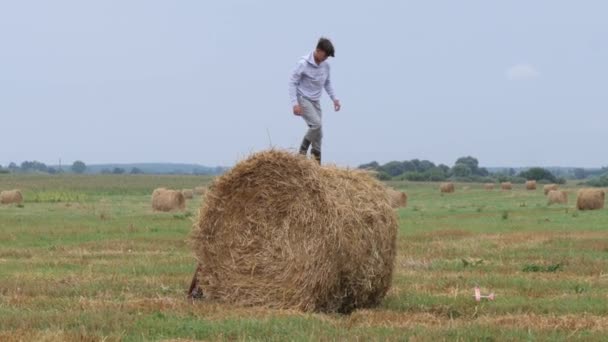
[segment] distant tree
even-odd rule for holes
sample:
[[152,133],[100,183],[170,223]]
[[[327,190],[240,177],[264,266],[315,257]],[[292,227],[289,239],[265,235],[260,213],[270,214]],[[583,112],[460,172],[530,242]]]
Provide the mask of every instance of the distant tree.
[[402,167],[405,173],[406,172],[416,172],[417,170],[417,164],[411,161],[405,161],[403,162],[402,163]]
[[402,174],[404,171],[403,164],[397,161],[392,161],[380,167],[382,168],[380,169],[393,177]]
[[588,185],[596,187],[607,187],[608,185],[608,174],[606,174],[598,177],[594,177],[587,181],[585,183]]
[[602,167],[599,169],[587,169],[585,170],[586,176],[586,178],[592,177],[596,177],[601,176],[608,174],[608,167]]
[[43,163],[36,161],[25,161],[21,163],[21,170],[25,172],[37,171],[42,172],[48,172],[48,167]]
[[17,163],[11,162],[8,167],[8,169],[12,171],[13,172],[18,170],[19,168],[20,167],[15,164]]
[[447,178],[448,177],[450,176],[450,167],[444,164],[438,164],[440,165],[436,166],[442,170],[444,170],[443,171]]
[[50,174],[57,174],[58,172],[58,170],[52,167],[48,167],[47,172]]
[[537,180],[535,181],[546,180],[552,182],[557,182],[557,178],[548,170],[543,168],[537,167],[533,167],[535,168],[531,168],[526,171],[520,172],[519,177],[524,178],[528,180]]
[[477,159],[473,157],[469,156],[465,156],[467,157],[461,157],[456,160],[455,165],[461,164],[466,165],[470,169],[472,174],[477,175],[478,173],[479,164]]
[[587,177],[587,173],[585,169],[583,168],[575,168],[573,171],[575,179],[584,179]]
[[435,167],[435,164],[427,160],[423,160],[419,162],[418,167],[418,172],[425,172]]
[[471,156],[467,156],[465,157],[461,157],[456,160],[455,165],[459,164],[463,164],[467,166],[471,171],[471,175],[485,177],[489,176],[489,171],[485,168],[480,168],[479,165],[478,159],[475,158]]
[[142,174],[144,173],[143,170],[140,169],[136,167],[134,167],[130,170],[130,174]]
[[357,168],[362,169],[374,169],[374,170],[379,168],[380,166],[378,162],[374,161],[372,161],[372,162],[364,164],[362,164]]
[[497,173],[496,175],[495,173],[496,180],[499,182],[504,182],[508,181],[510,177],[508,175],[501,173]]
[[452,169],[452,174],[457,177],[467,177],[471,175],[472,171],[469,165],[462,163],[456,163]]
[[418,172],[419,172],[421,168],[420,163],[421,163],[419,159],[414,159],[410,160],[410,165],[414,166],[413,167],[413,171]]
[[417,172],[406,172],[402,177],[407,180],[412,181],[428,181],[428,174]]
[[439,167],[434,167],[425,172],[426,176],[427,174],[427,179],[430,181],[442,181],[446,179],[448,175],[447,174],[447,173],[443,168]]
[[484,177],[490,176],[489,175],[490,173],[489,172],[486,168],[478,168],[478,171],[477,175]]
[[384,181],[391,180],[392,177],[387,173],[383,171],[379,171],[377,175],[376,174],[377,179]]
[[87,167],[85,163],[79,160],[77,160],[72,164],[71,169],[74,173],[81,174],[85,172]]
[[125,173],[125,169],[117,167],[116,167],[112,170],[112,174],[123,174]]

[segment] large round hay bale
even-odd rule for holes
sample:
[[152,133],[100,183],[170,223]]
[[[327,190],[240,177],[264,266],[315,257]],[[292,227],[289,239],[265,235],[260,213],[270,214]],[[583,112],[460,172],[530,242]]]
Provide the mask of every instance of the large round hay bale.
[[536,180],[527,180],[525,184],[526,190],[536,190],[537,186]]
[[552,190],[548,192],[547,197],[547,203],[548,205],[557,204],[567,204],[568,202],[568,196],[566,191],[556,190]]
[[196,186],[193,191],[195,195],[204,195],[207,189],[207,187],[203,186]]
[[192,199],[193,197],[193,190],[191,189],[183,189],[182,191],[182,195],[183,193],[185,199]]
[[440,184],[440,189],[441,193],[452,193],[455,191],[455,187],[453,183],[451,182],[445,182]]
[[391,205],[394,208],[406,207],[407,205],[407,195],[405,192],[394,190],[396,189],[391,188],[387,188],[387,192],[388,192]]
[[239,305],[297,309],[305,311],[344,312],[377,305],[387,292],[391,284],[396,250],[396,236],[398,225],[395,213],[391,207],[385,186],[366,173],[320,166],[314,161],[287,152],[271,150],[252,155],[215,180],[208,191],[192,233],[194,251],[200,265],[199,285],[206,298]]
[[152,207],[154,211],[161,211],[165,212],[177,210],[181,211],[185,210],[185,200],[184,196],[181,191],[173,190],[169,190],[165,188],[158,188],[153,191],[152,198]]
[[487,190],[493,190],[495,186],[495,184],[493,183],[485,183],[484,185],[484,189]]
[[21,204],[23,201],[23,196],[20,190],[14,189],[16,190],[9,190],[1,191],[0,194],[0,204]]
[[552,190],[558,190],[559,188],[560,187],[556,184],[547,184],[543,186],[543,190],[545,195],[546,195]]
[[501,185],[501,189],[504,190],[512,190],[512,183],[510,182],[502,182]]
[[591,210],[600,209],[604,208],[605,194],[604,190],[600,189],[582,189],[578,191],[577,202],[577,208],[580,210]]

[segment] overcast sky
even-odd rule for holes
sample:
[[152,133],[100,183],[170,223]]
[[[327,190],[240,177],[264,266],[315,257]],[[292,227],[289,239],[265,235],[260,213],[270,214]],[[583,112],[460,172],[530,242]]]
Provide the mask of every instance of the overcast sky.
[[209,165],[230,165],[252,152],[273,146],[290,149],[298,146],[306,128],[302,119],[292,116],[287,88],[288,77],[299,57],[310,52],[321,35],[333,39],[337,57],[331,60],[333,85],[344,107],[340,113],[333,112],[329,98],[324,93],[324,161],[345,165],[417,158],[452,165],[459,156],[473,155],[485,166],[608,166],[606,150],[608,127],[608,1],[428,1],[369,1],[356,3],[343,1],[162,1],[142,0],[54,1],[0,0],[0,165],[32,159],[54,164],[61,158],[64,164],[80,159],[89,164],[109,162],[191,162]]

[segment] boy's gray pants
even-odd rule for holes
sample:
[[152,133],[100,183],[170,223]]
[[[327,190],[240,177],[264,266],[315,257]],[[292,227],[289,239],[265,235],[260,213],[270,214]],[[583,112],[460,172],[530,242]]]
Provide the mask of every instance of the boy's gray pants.
[[311,153],[320,163],[321,155],[321,146],[323,134],[322,131],[322,110],[319,101],[314,101],[300,96],[299,103],[302,108],[302,117],[308,126],[309,128],[305,135],[300,148],[300,154],[306,154],[310,145],[312,145]]

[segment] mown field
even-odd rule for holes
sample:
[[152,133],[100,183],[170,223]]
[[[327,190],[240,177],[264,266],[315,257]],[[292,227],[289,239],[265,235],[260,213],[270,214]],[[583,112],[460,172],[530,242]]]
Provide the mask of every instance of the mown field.
[[[0,206],[0,341],[95,340],[293,340],[530,341],[605,341],[608,335],[608,210],[581,212],[574,209],[575,187],[570,185],[570,205],[547,206],[542,190],[526,191],[520,184],[511,191],[484,191],[481,184],[457,184],[456,194],[441,196],[435,183],[394,182],[389,185],[406,190],[410,198],[407,208],[399,209],[398,255],[392,289],[379,308],[371,310],[360,310],[346,316],[234,307],[202,301],[189,302],[184,295],[196,266],[187,239],[201,199],[188,201],[186,213],[153,213],[150,207],[151,189],[162,186],[181,189],[209,183],[211,178],[188,176],[110,175],[90,176],[0,175],[0,189],[21,188],[26,202],[21,206]],[[478,303],[473,300],[473,289],[478,284],[484,293],[494,292],[497,300]]]

